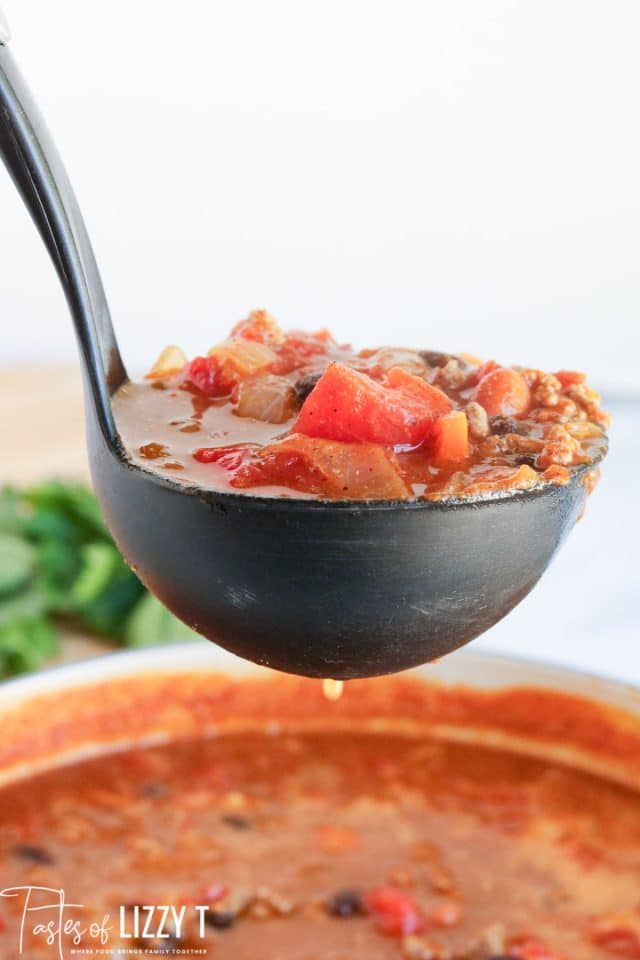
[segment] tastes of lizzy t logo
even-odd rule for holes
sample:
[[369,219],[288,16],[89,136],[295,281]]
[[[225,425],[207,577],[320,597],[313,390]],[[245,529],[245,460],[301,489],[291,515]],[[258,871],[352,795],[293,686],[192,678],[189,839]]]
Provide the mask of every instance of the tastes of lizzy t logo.
[[[67,901],[64,889],[31,885],[24,885],[0,889],[0,897],[15,899],[17,904],[18,926],[18,956],[28,956],[33,942],[50,947],[52,960],[66,960],[68,955],[126,956],[131,947],[153,954],[207,955],[207,947],[191,948],[182,946],[184,926],[191,925],[191,935],[203,940],[206,935],[206,915],[211,908],[207,905],[192,905],[191,915],[187,918],[187,906],[156,905],[119,906],[119,922],[113,925],[109,914],[99,918],[87,918],[84,905]],[[112,931],[118,946],[108,947]],[[156,948],[163,944],[162,952]]]
[[87,923],[79,915],[79,911],[83,910],[83,905],[67,902],[64,889],[37,886],[18,886],[0,890],[0,897],[19,898],[21,909],[19,925],[19,956],[23,955],[27,938],[33,938],[50,946],[60,960],[64,960],[64,946],[70,944],[77,946],[89,940],[102,945],[108,942],[110,929],[108,914],[99,922],[95,921]]

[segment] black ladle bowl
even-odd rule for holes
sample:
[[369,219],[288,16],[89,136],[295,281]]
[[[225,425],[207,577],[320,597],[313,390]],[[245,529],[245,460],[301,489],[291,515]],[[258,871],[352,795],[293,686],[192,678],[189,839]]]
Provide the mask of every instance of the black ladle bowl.
[[179,617],[203,635],[241,656],[277,669],[310,676],[340,679],[392,673],[437,658],[472,640],[507,614],[535,585],[582,510],[586,499],[585,470],[578,470],[566,486],[549,485],[492,499],[439,502],[330,502],[267,498],[189,488],[133,465],[123,450],[112,414],[110,398],[127,379],[113,331],[102,284],[76,200],[53,145],[5,45],[0,41],[0,152],[43,237],[61,279],[76,328],[85,375],[88,446],[94,486],[111,531],[121,551],[144,583]]

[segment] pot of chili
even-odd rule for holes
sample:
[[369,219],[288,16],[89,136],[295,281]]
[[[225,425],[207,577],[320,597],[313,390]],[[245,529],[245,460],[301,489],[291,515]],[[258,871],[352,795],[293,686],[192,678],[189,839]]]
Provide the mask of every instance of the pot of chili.
[[610,682],[531,663],[467,653],[391,678],[350,682],[341,700],[327,701],[317,681],[268,673],[200,643],[157,651],[109,656],[6,684],[0,694],[0,956],[41,960],[94,949],[116,956],[193,955],[251,960],[334,958],[464,960],[591,960],[640,956],[640,704],[636,692]]

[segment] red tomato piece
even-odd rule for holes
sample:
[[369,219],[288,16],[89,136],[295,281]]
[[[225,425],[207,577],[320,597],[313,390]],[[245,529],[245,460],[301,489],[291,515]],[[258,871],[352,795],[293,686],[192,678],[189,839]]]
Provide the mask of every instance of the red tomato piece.
[[634,932],[627,929],[620,928],[616,930],[611,930],[594,939],[594,943],[609,954],[619,957],[628,958],[631,960],[640,960],[640,942]]
[[475,386],[489,373],[495,370],[500,369],[500,365],[494,360],[488,360],[481,364],[469,374],[466,382],[467,386]]
[[590,939],[597,946],[615,956],[640,960],[640,918],[637,912],[633,913],[613,913],[601,917],[594,922]]
[[332,335],[328,331],[323,329],[314,333],[308,333],[304,331],[291,331],[286,337],[284,346],[297,353],[300,357],[305,358],[310,356],[326,354],[331,346],[335,345]]
[[282,485],[304,492],[323,496],[356,499],[405,499],[410,491],[396,469],[395,458],[378,445],[365,443],[345,443],[297,435],[262,448],[253,459],[242,465],[231,481],[231,485],[238,488],[269,485]]
[[529,408],[531,401],[530,390],[524,378],[515,370],[508,368],[499,368],[491,371],[483,376],[475,390],[474,400],[484,407],[489,416],[520,416],[526,413]]
[[239,446],[221,446],[223,447],[204,448],[200,448],[195,451],[193,455],[196,460],[201,463],[206,464],[216,463],[224,469],[230,472],[237,470],[249,456],[250,452],[247,447]]
[[315,466],[312,460],[301,452],[288,448],[278,450],[268,447],[261,450],[261,457],[253,460],[241,467],[230,482],[232,486],[239,489],[264,486],[285,486],[305,493],[330,496],[325,479],[322,474]]
[[563,390],[567,389],[571,386],[580,384],[586,382],[586,374],[575,371],[560,370],[553,375],[560,381]]
[[295,432],[309,436],[347,442],[357,441],[391,445],[405,444],[416,446],[434,433],[434,424],[437,414],[424,396],[419,397],[406,390],[391,389],[378,383],[366,375],[338,363],[331,363],[305,401],[293,428]]
[[393,887],[381,887],[372,891],[366,898],[366,906],[373,915],[377,926],[381,932],[392,935],[409,935],[418,933],[424,929],[425,924],[419,907],[413,898],[405,892]]
[[213,883],[203,889],[200,894],[197,902],[201,904],[207,904],[212,905],[225,897],[228,893],[228,889],[223,883]]
[[358,847],[360,843],[360,836],[352,830],[344,827],[329,824],[319,828],[317,832],[317,838],[318,844],[323,851],[334,854],[343,852]]
[[423,379],[408,372],[397,365],[389,370],[386,380],[386,385],[392,388],[397,389],[408,395],[424,403],[432,412],[434,416],[444,416],[453,409],[453,404],[444,392]]
[[278,348],[278,360],[274,371],[283,374],[295,370],[305,365],[314,357],[327,356],[331,347],[336,345],[329,331],[323,330],[314,334],[310,334],[302,331],[293,331],[288,334],[283,342]]
[[217,363],[210,357],[197,356],[188,364],[185,374],[185,380],[190,383],[207,396],[224,396],[230,394],[233,384],[223,376]]
[[509,945],[507,952],[508,957],[518,958],[518,960],[563,960],[562,956],[551,949],[547,945],[537,938],[525,936],[513,940]]
[[433,458],[440,461],[457,462],[464,460],[467,456],[469,451],[468,430],[468,421],[466,415],[463,411],[454,411],[437,420],[435,427],[436,431],[433,448]]
[[446,927],[452,927],[458,925],[462,918],[462,909],[458,902],[451,900],[443,903],[429,911],[427,918],[427,924],[431,926]]

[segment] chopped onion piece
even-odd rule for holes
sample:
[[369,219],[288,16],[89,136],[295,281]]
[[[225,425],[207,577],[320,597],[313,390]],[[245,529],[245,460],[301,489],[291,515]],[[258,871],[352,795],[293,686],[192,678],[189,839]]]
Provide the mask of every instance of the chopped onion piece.
[[182,349],[175,345],[169,345],[163,349],[149,372],[145,375],[146,379],[159,379],[177,374],[183,369],[187,362],[187,358]]

